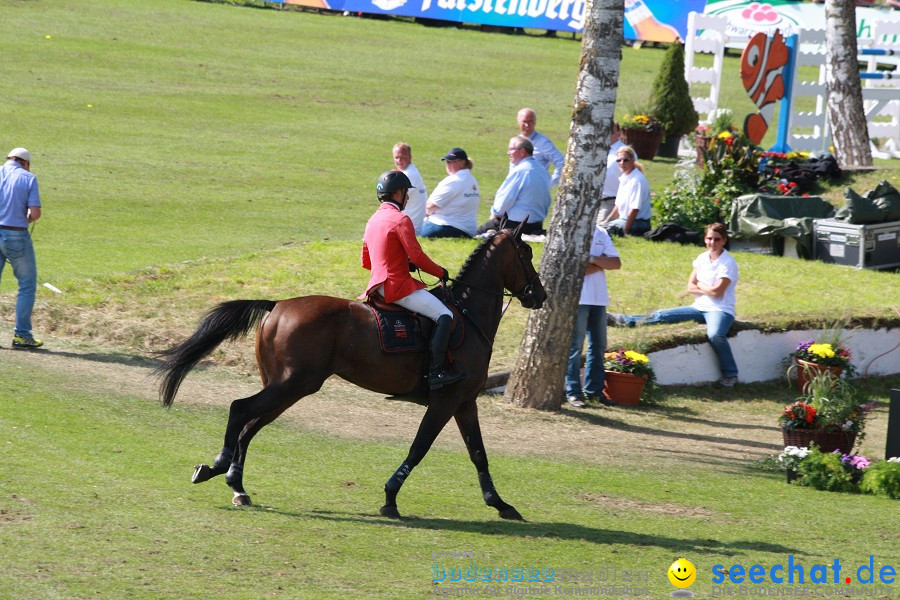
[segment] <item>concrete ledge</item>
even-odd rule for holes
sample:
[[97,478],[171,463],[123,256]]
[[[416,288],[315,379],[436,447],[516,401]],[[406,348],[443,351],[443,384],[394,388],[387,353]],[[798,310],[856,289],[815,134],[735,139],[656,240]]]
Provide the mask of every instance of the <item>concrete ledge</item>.
[[[766,333],[754,330],[744,330],[729,339],[739,370],[739,381],[745,383],[769,381],[785,377],[784,359],[794,350],[799,342],[821,336],[821,330],[798,330],[775,333]],[[659,385],[692,385],[713,382],[720,378],[715,356],[708,343],[686,345],[649,353]],[[900,329],[896,328],[871,330],[855,329],[842,331],[842,340],[854,355],[852,361],[860,376],[900,374]]]

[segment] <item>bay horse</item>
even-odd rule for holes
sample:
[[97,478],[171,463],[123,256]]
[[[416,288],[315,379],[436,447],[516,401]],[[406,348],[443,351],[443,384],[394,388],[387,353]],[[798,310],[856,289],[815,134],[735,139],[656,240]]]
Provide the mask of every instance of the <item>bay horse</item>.
[[486,380],[493,342],[503,311],[504,295],[516,296],[524,308],[538,309],[547,297],[532,263],[532,249],[521,239],[523,222],[514,232],[504,228],[481,243],[469,257],[448,289],[467,331],[460,346],[452,351],[454,367],[467,373],[466,379],[431,392],[424,377],[427,356],[423,351],[389,355],[381,350],[376,320],[367,304],[328,296],[307,296],[278,301],[264,300],[235,300],[220,304],[205,316],[195,332],[183,343],[162,353],[165,359],[157,371],[162,377],[159,394],[164,406],[170,407],[186,374],[225,340],[243,338],[257,322],[256,356],[263,387],[257,394],[231,402],[223,448],[210,465],[197,465],[191,481],[197,484],[224,473],[236,505],[252,504],[243,484],[243,471],[249,444],[256,433],[304,396],[317,392],[329,376],[335,375],[366,389],[428,406],[406,458],[385,483],[385,503],[379,514],[400,519],[395,498],[412,469],[418,465],[450,418],[454,417],[476,470],[484,501],[506,519],[523,519],[516,509],[502,500],[492,483],[478,419],[476,399]]

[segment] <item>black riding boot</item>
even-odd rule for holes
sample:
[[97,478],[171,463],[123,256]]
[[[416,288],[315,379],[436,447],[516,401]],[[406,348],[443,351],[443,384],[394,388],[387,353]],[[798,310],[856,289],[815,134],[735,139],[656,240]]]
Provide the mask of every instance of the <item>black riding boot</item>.
[[451,372],[446,362],[446,352],[452,326],[452,317],[448,315],[442,315],[435,324],[430,341],[430,361],[428,377],[427,378],[430,389],[435,390],[463,379],[467,377],[465,373],[455,373]]

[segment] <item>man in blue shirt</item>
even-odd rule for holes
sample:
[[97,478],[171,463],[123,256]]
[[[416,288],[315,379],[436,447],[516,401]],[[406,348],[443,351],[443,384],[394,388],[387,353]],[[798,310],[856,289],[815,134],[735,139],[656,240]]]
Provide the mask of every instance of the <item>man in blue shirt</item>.
[[37,179],[30,171],[31,155],[26,148],[15,148],[9,152],[6,163],[0,168],[0,276],[8,260],[18,283],[15,329],[12,346],[16,349],[31,349],[43,346],[43,341],[33,338],[31,318],[35,297],[37,279],[36,260],[28,226],[42,216]]
[[521,135],[529,139],[534,147],[533,157],[546,171],[553,164],[554,169],[550,179],[552,188],[558,185],[564,165],[564,156],[556,147],[550,139],[535,130],[536,122],[536,113],[531,108],[522,108],[517,115],[517,122]]
[[496,194],[491,209],[491,218],[477,230],[480,235],[491,229],[497,230],[504,214],[508,216],[507,227],[517,227],[527,217],[528,221],[522,232],[528,234],[535,234],[543,231],[543,220],[546,216],[551,203],[550,188],[550,177],[546,170],[533,157],[534,147],[529,139],[521,135],[509,139],[508,152],[511,168],[506,179],[501,185]]

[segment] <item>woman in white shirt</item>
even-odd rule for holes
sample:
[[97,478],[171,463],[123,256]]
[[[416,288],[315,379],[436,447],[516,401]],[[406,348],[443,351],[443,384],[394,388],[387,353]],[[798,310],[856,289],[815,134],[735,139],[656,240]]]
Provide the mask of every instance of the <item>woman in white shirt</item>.
[[719,223],[707,225],[704,238],[707,251],[700,254],[693,262],[693,269],[689,278],[687,290],[695,299],[692,305],[655,311],[650,315],[611,315],[611,319],[615,324],[629,326],[679,322],[692,320],[706,323],[708,339],[717,357],[722,377],[718,382],[719,387],[732,387],[737,383],[738,369],[726,336],[736,317],[736,287],[739,273],[736,261],[724,248],[728,238],[726,225]]
[[629,146],[622,146],[616,152],[616,164],[622,172],[614,206],[602,224],[611,235],[641,235],[650,230],[651,206],[649,183],[643,173],[643,168],[637,161],[635,151]]
[[480,199],[480,193],[478,183],[471,173],[473,163],[462,148],[454,148],[442,158],[448,175],[436,187],[426,202],[425,211],[426,216],[422,228],[421,237],[461,237],[470,238],[475,235],[477,227],[477,212]]

